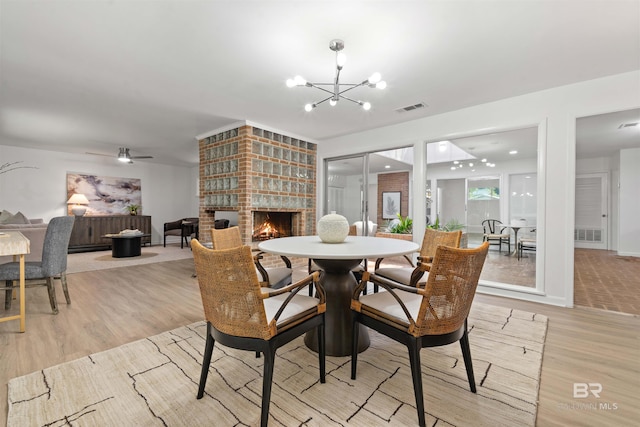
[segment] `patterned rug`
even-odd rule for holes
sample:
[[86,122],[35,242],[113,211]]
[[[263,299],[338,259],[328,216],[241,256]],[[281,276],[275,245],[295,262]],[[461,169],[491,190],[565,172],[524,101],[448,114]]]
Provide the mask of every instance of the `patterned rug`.
[[[196,396],[206,332],[205,323],[199,322],[109,350],[13,379],[9,382],[7,426],[252,426],[259,425],[263,358],[256,358],[254,353],[215,346],[204,399],[197,400]],[[427,426],[534,426],[542,357],[548,318],[536,314],[475,303],[469,321],[471,349],[478,391],[476,395],[469,391],[459,344],[421,350],[422,370]],[[357,380],[350,380],[350,357],[327,357],[327,382],[319,384],[317,355],[308,349],[300,338],[277,350],[269,421],[271,426],[402,426],[418,425],[407,349],[371,330],[371,347],[359,355]]]

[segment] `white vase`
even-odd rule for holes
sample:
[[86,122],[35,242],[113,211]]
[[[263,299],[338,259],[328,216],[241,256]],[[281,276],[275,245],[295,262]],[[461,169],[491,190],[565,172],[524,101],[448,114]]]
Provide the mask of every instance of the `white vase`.
[[345,217],[332,211],[331,214],[325,215],[318,221],[317,228],[320,239],[325,243],[340,243],[344,241],[349,232],[349,223]]

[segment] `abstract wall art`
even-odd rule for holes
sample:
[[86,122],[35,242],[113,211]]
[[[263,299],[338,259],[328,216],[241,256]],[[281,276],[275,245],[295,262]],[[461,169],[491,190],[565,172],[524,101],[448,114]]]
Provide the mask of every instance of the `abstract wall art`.
[[[127,206],[134,204],[141,206],[141,179],[132,178],[108,177],[82,173],[73,173],[67,172],[67,201],[74,193],[80,193],[85,195],[89,201],[89,203],[86,215],[124,215],[128,214]],[[141,214],[140,209],[137,214]]]

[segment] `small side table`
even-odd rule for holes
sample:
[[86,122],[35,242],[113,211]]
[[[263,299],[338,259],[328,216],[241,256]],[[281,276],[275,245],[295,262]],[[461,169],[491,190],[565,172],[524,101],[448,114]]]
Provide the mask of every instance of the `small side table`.
[[142,237],[148,237],[152,235],[148,234],[144,234],[113,234],[102,236],[106,238],[111,238],[112,242],[112,257],[116,258],[135,257],[141,255],[141,245]]

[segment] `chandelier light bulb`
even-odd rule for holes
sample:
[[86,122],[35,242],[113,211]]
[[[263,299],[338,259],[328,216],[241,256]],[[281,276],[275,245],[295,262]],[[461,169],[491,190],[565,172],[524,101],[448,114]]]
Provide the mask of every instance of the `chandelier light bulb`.
[[371,110],[371,104],[350,97],[344,93],[362,86],[367,86],[371,88],[383,89],[387,86],[386,82],[381,81],[381,75],[377,72],[373,74],[366,80],[362,80],[358,83],[340,83],[340,77],[341,71],[346,62],[346,56],[342,51],[344,48],[344,42],[339,39],[332,39],[329,44],[329,49],[336,53],[335,60],[335,75],[332,83],[318,83],[308,82],[299,75],[285,81],[288,87],[301,86],[318,89],[325,92],[325,97],[319,100],[314,103],[305,105],[305,109],[308,113],[319,105],[328,101],[331,106],[335,106],[341,98],[359,105],[366,111]]

